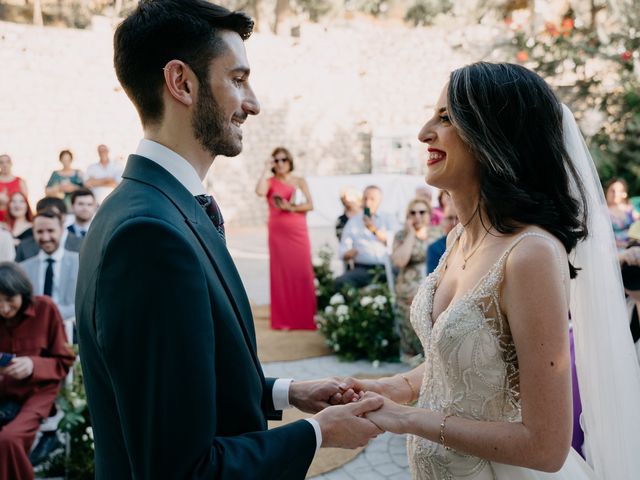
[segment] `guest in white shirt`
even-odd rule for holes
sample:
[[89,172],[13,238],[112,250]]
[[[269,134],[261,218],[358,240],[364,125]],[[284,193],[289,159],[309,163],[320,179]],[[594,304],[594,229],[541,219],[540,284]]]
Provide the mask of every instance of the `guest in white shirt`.
[[13,261],[15,258],[15,250],[14,239],[11,233],[7,230],[3,228],[0,228],[0,262],[9,261]]
[[376,186],[368,186],[363,193],[363,201],[364,211],[351,217],[345,226],[340,241],[339,254],[349,269],[335,280],[337,289],[341,289],[345,285],[351,285],[357,287],[362,287],[371,283],[376,275],[381,282],[386,281],[385,266],[388,255],[388,244],[394,224],[391,218],[377,213],[382,199],[382,190]]
[[64,321],[75,317],[75,294],[79,263],[78,254],[64,249],[61,242],[64,232],[63,219],[58,211],[50,209],[37,213],[33,221],[34,238],[40,249],[37,255],[26,260],[20,264],[27,274],[34,287],[34,294],[50,296],[58,308]]
[[123,168],[120,163],[110,160],[109,155],[109,148],[105,145],[98,145],[99,162],[93,164],[89,166],[86,173],[87,179],[84,185],[93,191],[96,200],[99,206],[105,199],[121,181],[122,177]]
[[73,235],[80,238],[84,238],[91,222],[96,211],[96,201],[94,195],[91,190],[85,188],[81,188],[71,193],[71,209],[74,216],[74,222],[67,226],[67,230]]

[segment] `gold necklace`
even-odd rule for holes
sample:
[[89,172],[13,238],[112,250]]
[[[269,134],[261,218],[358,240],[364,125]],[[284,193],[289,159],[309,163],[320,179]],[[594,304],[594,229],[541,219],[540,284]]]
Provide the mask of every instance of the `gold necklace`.
[[465,255],[463,247],[461,243],[461,248],[463,259],[463,264],[461,268],[465,271],[467,261],[473,256],[482,244],[489,233],[491,229],[488,229],[478,243],[468,255],[466,257]]

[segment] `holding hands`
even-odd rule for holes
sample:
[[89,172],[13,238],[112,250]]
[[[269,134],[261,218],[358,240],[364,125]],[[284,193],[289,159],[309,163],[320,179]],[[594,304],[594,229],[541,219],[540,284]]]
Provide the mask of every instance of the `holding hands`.
[[323,438],[323,447],[355,448],[363,445],[384,431],[396,433],[406,433],[409,428],[412,408],[399,403],[409,403],[416,400],[417,391],[410,378],[416,379],[422,375],[419,368],[407,374],[380,379],[332,378],[310,381],[295,381],[291,384],[289,392],[289,402],[301,411],[317,414],[313,417],[320,425]]
[[365,414],[380,408],[383,404],[382,397],[363,399],[352,388],[348,388],[337,379],[324,379],[309,381],[293,381],[289,390],[289,400],[291,404],[302,411],[316,414],[313,418],[319,423],[322,434],[322,447],[355,448],[365,445],[382,432],[375,424],[365,418]]

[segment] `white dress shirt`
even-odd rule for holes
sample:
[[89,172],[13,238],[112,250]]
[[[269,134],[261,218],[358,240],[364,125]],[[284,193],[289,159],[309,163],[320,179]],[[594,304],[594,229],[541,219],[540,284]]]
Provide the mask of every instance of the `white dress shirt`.
[[[387,244],[380,241],[373,232],[368,229],[364,222],[364,213],[359,213],[349,219],[344,228],[341,238],[339,248],[339,258],[343,258],[346,251],[355,248],[358,252],[354,260],[356,263],[368,265],[384,265],[388,254],[388,249]],[[375,214],[371,218],[371,220],[378,230],[386,234],[387,242],[389,242],[394,225],[393,220],[387,216]]]
[[[123,167],[120,163],[110,160],[107,165],[103,165],[102,163],[98,162],[91,165],[87,168],[86,176],[89,180],[90,178],[101,179],[110,178],[116,181],[116,183],[120,183],[121,179],[122,179]],[[114,189],[113,187],[103,186],[96,186],[91,189],[95,197],[97,203],[101,204],[109,193]]]
[[[142,139],[139,143],[136,154],[144,157],[156,163],[166,170],[180,182],[193,196],[207,194],[195,169],[186,159],[170,149],[156,142],[146,139]],[[272,390],[272,397],[275,410],[281,410],[290,407],[289,398],[289,391],[291,383],[294,379],[288,379],[280,378],[275,381]],[[320,427],[318,423],[315,419],[305,419],[310,422],[314,429],[316,437],[316,452],[322,444],[322,436]]]

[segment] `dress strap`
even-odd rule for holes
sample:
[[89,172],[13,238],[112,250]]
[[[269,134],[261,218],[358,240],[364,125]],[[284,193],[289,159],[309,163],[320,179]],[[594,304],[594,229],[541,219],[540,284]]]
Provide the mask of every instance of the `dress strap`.
[[[562,261],[562,256],[555,242],[551,236],[537,232],[525,232],[515,238],[496,263],[496,266],[500,272],[504,272],[504,268],[509,255],[514,248],[524,239],[530,237],[535,237],[542,238],[549,242],[552,246],[557,260],[560,264]],[[563,282],[566,282],[565,269],[562,267],[562,276]]]

